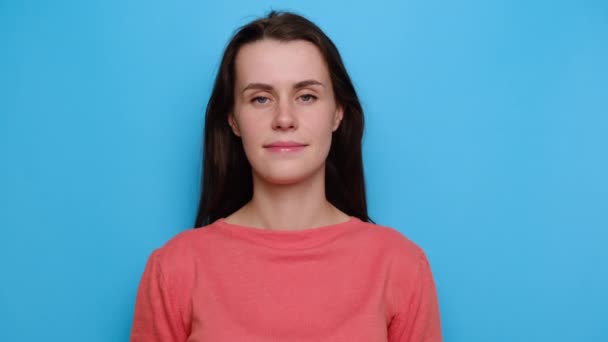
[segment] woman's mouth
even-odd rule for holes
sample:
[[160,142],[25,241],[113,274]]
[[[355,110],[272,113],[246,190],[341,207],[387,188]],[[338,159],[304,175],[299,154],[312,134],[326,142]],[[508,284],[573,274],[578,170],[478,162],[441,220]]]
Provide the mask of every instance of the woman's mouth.
[[276,141],[271,143],[263,146],[264,148],[272,152],[297,152],[302,150],[308,145],[293,141]]

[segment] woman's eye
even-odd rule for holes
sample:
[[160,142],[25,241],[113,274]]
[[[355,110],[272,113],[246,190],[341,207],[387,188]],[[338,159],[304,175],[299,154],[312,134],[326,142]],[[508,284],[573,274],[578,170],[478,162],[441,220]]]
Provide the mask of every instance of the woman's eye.
[[305,102],[312,102],[312,100],[316,99],[316,96],[310,94],[306,94],[299,97]]
[[254,102],[260,104],[264,104],[268,102],[269,99],[266,97],[259,96],[254,98],[253,97],[252,102]]

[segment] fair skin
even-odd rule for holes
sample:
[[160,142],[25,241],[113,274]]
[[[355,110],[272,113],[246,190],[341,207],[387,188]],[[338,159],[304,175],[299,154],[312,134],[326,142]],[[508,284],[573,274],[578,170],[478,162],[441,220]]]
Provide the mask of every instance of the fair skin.
[[[300,230],[340,223],[351,218],[327,201],[325,193],[325,163],[331,145],[332,133],[338,128],[343,117],[343,109],[336,103],[328,69],[318,48],[311,43],[299,40],[284,43],[270,38],[241,46],[236,58],[235,65],[236,76],[235,85],[234,112],[229,115],[228,122],[234,134],[241,138],[246,156],[252,166],[253,186],[253,196],[251,201],[224,219],[229,223],[270,230]],[[275,146],[288,141],[294,143],[297,147]]]

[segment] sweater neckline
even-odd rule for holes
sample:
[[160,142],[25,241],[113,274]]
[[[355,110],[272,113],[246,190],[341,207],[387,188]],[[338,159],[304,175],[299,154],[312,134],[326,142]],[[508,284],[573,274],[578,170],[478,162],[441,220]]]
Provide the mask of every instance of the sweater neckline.
[[343,222],[327,225],[296,230],[273,230],[229,223],[223,218],[219,218],[212,224],[222,231],[234,237],[246,239],[252,242],[274,248],[283,249],[303,249],[317,247],[333,240],[345,233],[352,231],[357,227],[362,227],[360,219],[354,216],[350,216],[348,220]]

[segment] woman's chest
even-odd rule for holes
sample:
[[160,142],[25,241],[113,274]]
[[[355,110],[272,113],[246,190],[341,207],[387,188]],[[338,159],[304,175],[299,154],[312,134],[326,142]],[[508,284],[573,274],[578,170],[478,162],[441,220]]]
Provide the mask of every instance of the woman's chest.
[[216,342],[242,340],[251,341],[363,341],[367,342],[386,341],[388,315],[385,300],[386,273],[383,264],[369,257],[329,258],[302,255],[274,259],[250,260],[237,258],[230,263],[232,267],[208,267],[198,271],[191,298],[192,318],[190,341],[212,341]]

